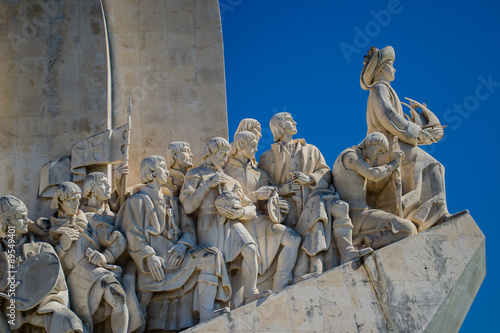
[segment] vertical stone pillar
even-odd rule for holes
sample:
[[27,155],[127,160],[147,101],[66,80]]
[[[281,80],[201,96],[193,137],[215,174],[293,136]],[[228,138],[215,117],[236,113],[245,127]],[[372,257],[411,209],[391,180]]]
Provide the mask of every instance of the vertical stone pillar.
[[109,31],[113,89],[113,127],[119,126],[126,122],[126,113],[130,95],[133,103],[130,159],[131,174],[129,178],[129,184],[139,183],[139,164],[142,158],[153,154],[165,156],[167,145],[172,141],[182,140],[190,143],[195,157],[195,163],[199,162],[202,149],[210,137],[217,136],[228,137],[227,122],[226,97],[222,37],[218,0],[152,0],[144,1],[103,0]]
[[[17,195],[27,204],[32,218],[49,215],[48,201],[37,198],[41,167],[51,160],[71,155],[71,146],[75,142],[107,129],[107,60],[103,17],[100,0],[5,0],[0,3],[0,164],[3,174],[0,178],[0,193]],[[221,27],[218,0],[104,0],[111,50],[113,104],[112,109],[112,127],[125,124],[129,95],[133,102],[131,155],[129,185],[139,183],[139,163],[143,157],[153,154],[165,155],[167,144],[175,140],[184,140],[192,145],[196,163],[200,161],[200,153],[207,140],[213,136],[227,137],[227,115]]]
[[13,1],[8,0],[0,2],[0,167],[3,172],[0,178],[0,191],[1,195],[12,194],[22,199],[28,206],[32,218],[50,212],[47,200],[43,201],[37,197],[41,167],[50,160],[70,155],[72,143],[106,129],[106,56],[103,21],[99,0],[82,1],[76,0],[33,0]]

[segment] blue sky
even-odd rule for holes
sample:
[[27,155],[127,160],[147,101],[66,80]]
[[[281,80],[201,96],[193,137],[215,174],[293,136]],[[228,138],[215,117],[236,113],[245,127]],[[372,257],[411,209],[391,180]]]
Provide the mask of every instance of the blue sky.
[[500,270],[496,264],[493,238],[500,232],[494,209],[498,203],[495,190],[500,184],[496,175],[499,171],[495,133],[499,131],[500,79],[500,3],[493,1],[442,1],[436,2],[412,0],[366,1],[340,1],[323,0],[307,1],[219,0],[221,9],[225,56],[229,134],[231,139],[240,120],[246,117],[256,118],[264,126],[258,154],[269,149],[272,139],[268,124],[274,112],[289,111],[298,123],[298,136],[319,147],[330,167],[342,150],[361,141],[366,133],[366,102],[369,94],[360,88],[359,79],[363,58],[370,46],[384,47],[392,44],[396,53],[395,67],[397,71],[393,86],[401,99],[408,97],[427,104],[447,127],[443,141],[425,148],[446,167],[446,184],[449,209],[451,213],[468,209],[486,237],[487,274],[460,332],[483,332],[493,330],[500,291],[493,283],[500,280]]

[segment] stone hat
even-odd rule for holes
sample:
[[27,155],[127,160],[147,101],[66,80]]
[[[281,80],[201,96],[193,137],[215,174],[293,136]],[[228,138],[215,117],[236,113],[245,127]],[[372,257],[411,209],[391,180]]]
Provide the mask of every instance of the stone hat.
[[395,61],[395,54],[394,50],[392,46],[387,46],[380,50],[375,47],[371,47],[371,48],[364,57],[364,66],[360,78],[360,85],[363,90],[368,90],[372,87],[372,83],[373,77],[382,64],[388,60]]
[[19,199],[11,195],[8,195],[0,198],[0,238],[5,236],[3,229],[3,224],[5,217],[10,215],[13,213],[23,210],[27,210],[25,204]]

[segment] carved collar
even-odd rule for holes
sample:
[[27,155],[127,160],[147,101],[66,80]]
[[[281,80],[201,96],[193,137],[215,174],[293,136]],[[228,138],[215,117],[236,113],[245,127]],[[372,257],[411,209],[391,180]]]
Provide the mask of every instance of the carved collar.
[[242,162],[234,158],[230,157],[228,161],[228,165],[230,165],[234,167],[247,169],[251,169],[255,168],[255,166],[252,160],[249,160],[244,166]]

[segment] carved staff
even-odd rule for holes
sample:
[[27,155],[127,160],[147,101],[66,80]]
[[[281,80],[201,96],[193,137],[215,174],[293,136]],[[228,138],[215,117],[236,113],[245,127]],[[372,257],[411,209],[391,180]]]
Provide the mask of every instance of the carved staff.
[[[402,183],[401,170],[401,166],[399,165],[398,167],[394,169],[392,174],[392,178],[394,185],[396,201],[396,213],[399,217],[403,218],[402,195]],[[400,150],[400,146],[398,142],[398,137],[394,136],[393,140],[392,151],[393,152],[397,150]]]
[[[132,106],[131,97],[129,97],[129,102],[127,120],[127,124],[123,133],[123,137],[127,142],[121,147],[122,153],[124,156],[124,162],[128,165],[129,158],[130,136],[131,124],[131,120]],[[119,203],[120,201],[120,207],[122,206],[125,200],[126,196],[127,186],[128,188],[127,179],[127,172],[122,177],[119,188],[120,198]]]

